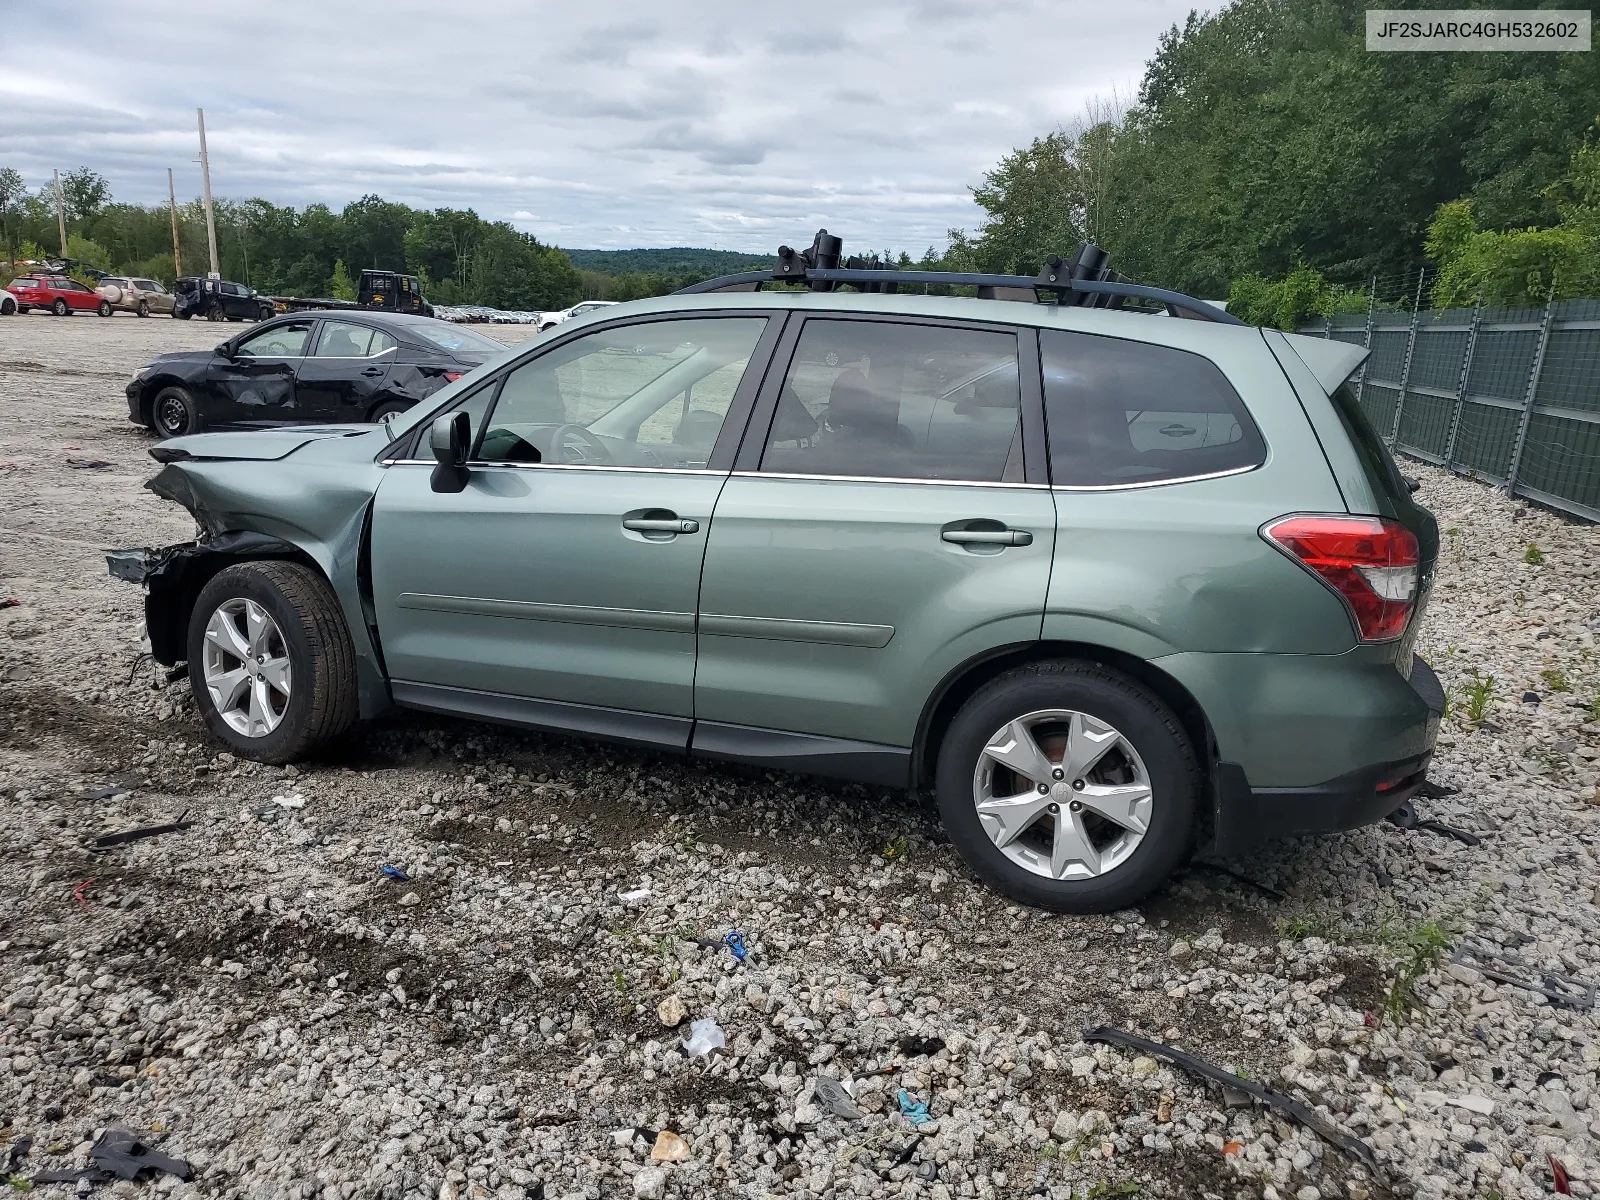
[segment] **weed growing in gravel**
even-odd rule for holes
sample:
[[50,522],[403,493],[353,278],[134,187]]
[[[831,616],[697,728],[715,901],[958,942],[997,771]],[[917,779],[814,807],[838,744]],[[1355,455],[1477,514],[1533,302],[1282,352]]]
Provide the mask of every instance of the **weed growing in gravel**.
[[1452,527],[1446,530],[1451,560],[1455,566],[1461,567],[1465,564],[1464,546],[1461,537],[1461,532],[1459,528]]
[[1540,671],[1540,677],[1551,691],[1564,693],[1570,691],[1569,683],[1563,671],[1558,668],[1548,668]]
[[886,861],[898,861],[905,858],[909,851],[909,843],[906,836],[902,835],[897,837],[882,850],[882,856]]
[[1382,942],[1403,957],[1385,998],[1384,1013],[1398,1028],[1413,1006],[1415,982],[1432,967],[1451,945],[1452,936],[1440,922],[1430,920],[1402,928],[1387,927],[1380,932]]
[[1597,689],[1595,697],[1590,703],[1589,707],[1591,719],[1596,722],[1600,722],[1600,689]]
[[1298,941],[1314,936],[1319,936],[1321,927],[1316,919],[1306,914],[1299,914],[1295,916],[1277,919],[1276,930],[1279,939]]
[[1524,553],[1523,558],[1524,563],[1536,566],[1544,564],[1545,560],[1543,553],[1535,543],[1529,543]]
[[1470,669],[1468,679],[1463,683],[1462,688],[1465,698],[1465,709],[1468,719],[1476,723],[1483,720],[1494,689],[1495,679],[1494,675],[1481,675],[1476,667]]

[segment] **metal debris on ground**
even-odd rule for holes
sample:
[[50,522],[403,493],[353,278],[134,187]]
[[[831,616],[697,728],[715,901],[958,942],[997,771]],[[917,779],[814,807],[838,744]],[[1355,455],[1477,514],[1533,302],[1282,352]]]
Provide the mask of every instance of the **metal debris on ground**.
[[115,464],[107,460],[95,458],[78,458],[70,457],[66,459],[66,466],[75,469],[99,469],[113,467]]
[[1248,1094],[1315,1132],[1325,1140],[1359,1159],[1376,1175],[1381,1173],[1375,1154],[1367,1143],[1347,1133],[1302,1102],[1225,1070],[1184,1051],[1108,1027],[1097,1027],[1086,1030],[1082,1036],[1085,1041],[1123,1046],[1159,1058],[1216,1083]]
[[382,874],[390,879],[402,882],[409,881],[409,876],[403,868],[389,864],[384,864],[381,868]]
[[813,1095],[822,1106],[835,1116],[845,1120],[859,1121],[864,1119],[864,1115],[854,1103],[851,1095],[839,1081],[826,1076],[818,1076],[813,1087]]
[[175,822],[142,827],[101,835],[93,839],[90,844],[92,849],[105,849],[144,839],[187,830],[194,824],[186,820],[187,810],[183,811]]
[[685,1050],[691,1058],[704,1055],[709,1056],[714,1050],[723,1048],[727,1045],[725,1034],[714,1018],[703,1018],[692,1022],[689,1036],[684,1043]]
[[[1588,1011],[1595,1009],[1600,988],[1597,983],[1544,971],[1511,952],[1501,951],[1483,943],[1464,939],[1452,954],[1452,963],[1475,970],[1493,981],[1522,988],[1546,997],[1552,1006]],[[1508,966],[1525,972],[1521,975],[1501,968]]]
[[88,1166],[69,1170],[49,1171],[33,1176],[33,1183],[77,1182],[84,1180],[91,1182],[151,1179],[158,1173],[165,1172],[184,1182],[191,1178],[192,1170],[188,1161],[166,1155],[142,1142],[129,1129],[106,1129],[90,1150]]

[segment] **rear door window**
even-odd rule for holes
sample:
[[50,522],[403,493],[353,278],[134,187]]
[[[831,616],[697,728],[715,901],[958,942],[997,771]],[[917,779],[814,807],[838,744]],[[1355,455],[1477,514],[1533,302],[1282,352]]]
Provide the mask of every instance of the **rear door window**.
[[766,473],[977,482],[1021,482],[1020,395],[1016,335],[1006,332],[887,322],[808,319],[785,377],[760,467]]
[[1265,461],[1265,445],[1244,404],[1220,369],[1204,357],[1169,347],[1086,334],[1048,330],[1040,333],[1052,481],[1057,486],[1111,487],[1155,484],[1250,469]]

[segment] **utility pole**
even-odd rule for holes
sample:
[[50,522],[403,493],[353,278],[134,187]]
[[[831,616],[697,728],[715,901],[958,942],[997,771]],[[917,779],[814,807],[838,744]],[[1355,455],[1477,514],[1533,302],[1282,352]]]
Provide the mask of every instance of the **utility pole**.
[[67,236],[64,213],[64,205],[60,181],[59,170],[54,171],[54,188],[57,202],[58,214],[58,226],[61,257],[67,259]]
[[203,108],[197,108],[205,211],[207,227],[211,278],[220,278],[220,274],[208,158],[206,144]]
[[175,189],[172,169],[168,167],[169,185],[169,204],[170,208],[175,278],[182,276],[180,243],[175,200]]

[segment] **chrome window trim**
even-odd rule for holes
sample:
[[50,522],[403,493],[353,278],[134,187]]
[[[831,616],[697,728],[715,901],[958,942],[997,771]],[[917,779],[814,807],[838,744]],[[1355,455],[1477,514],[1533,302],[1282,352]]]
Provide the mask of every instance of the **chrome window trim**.
[[732,471],[734,477],[745,478],[856,483],[884,483],[929,486],[951,486],[996,488],[1028,490],[1049,490],[1049,485],[1041,483],[991,481],[977,481],[912,477],[884,477],[756,471]]
[[1053,491],[1080,492],[1093,492],[1138,490],[1240,475],[1260,469],[1264,462],[1226,470],[1189,476],[1119,484],[1076,485],[1052,484]]
[[[618,472],[725,476],[730,472],[704,468],[677,468],[618,465],[539,463],[472,461],[465,465],[471,470],[496,469]],[[438,466],[437,460],[397,459],[383,459],[378,464],[384,466]]]

